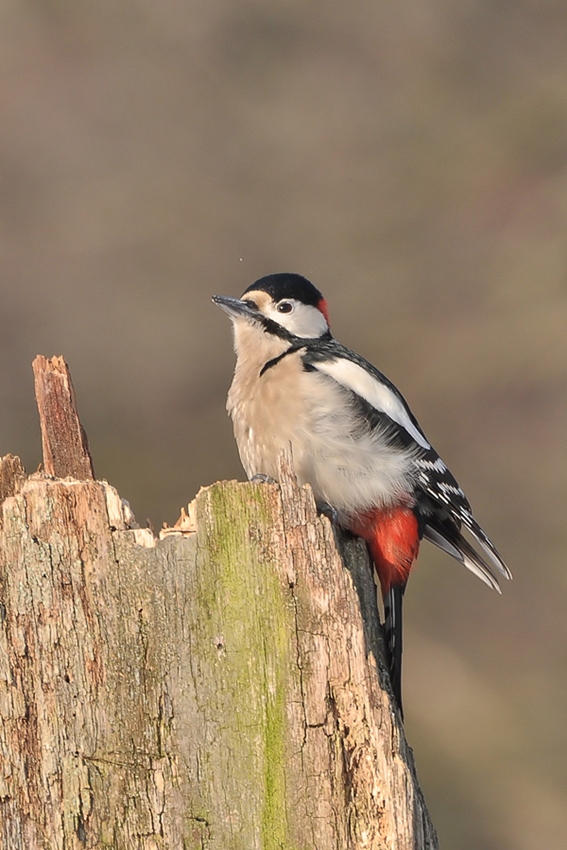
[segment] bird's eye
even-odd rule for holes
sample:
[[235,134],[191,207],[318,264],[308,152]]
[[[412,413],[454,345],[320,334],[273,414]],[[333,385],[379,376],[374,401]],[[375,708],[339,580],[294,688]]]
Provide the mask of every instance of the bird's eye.
[[277,304],[277,311],[281,313],[291,313],[293,310],[293,305],[288,301],[283,301]]

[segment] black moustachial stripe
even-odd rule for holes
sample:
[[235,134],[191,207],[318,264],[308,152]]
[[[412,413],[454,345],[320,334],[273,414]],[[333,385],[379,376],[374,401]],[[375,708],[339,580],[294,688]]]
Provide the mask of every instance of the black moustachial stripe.
[[298,351],[304,347],[305,343],[295,343],[279,355],[266,362],[263,366],[260,372],[259,377],[263,376],[267,370],[278,364],[283,358],[290,354],[294,353]]
[[297,340],[297,337],[281,325],[280,325],[275,321],[263,315],[262,313],[258,312],[257,320],[262,326],[264,332],[293,343]]
[[[283,358],[304,348],[309,350],[332,339],[330,331],[327,331],[319,337],[314,339],[297,337],[286,330],[268,318],[264,324],[264,330],[274,333],[282,338],[292,341],[292,345],[281,354],[265,363],[260,372],[260,377],[262,377],[266,371],[279,363]],[[303,361],[303,367],[305,371],[313,370],[310,364],[304,356]],[[267,327],[267,322],[275,326],[278,330],[272,331]]]

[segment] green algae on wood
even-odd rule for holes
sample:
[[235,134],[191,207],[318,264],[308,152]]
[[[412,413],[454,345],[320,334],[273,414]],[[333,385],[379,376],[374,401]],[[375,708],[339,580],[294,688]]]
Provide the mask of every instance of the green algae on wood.
[[353,540],[343,546],[343,564],[329,520],[318,517],[309,488],[299,488],[284,470],[281,486],[224,482],[201,491],[194,505],[194,526],[156,541],[148,530],[130,529],[118,493],[104,482],[59,480],[36,475],[17,484],[0,506],[0,754],[0,842],[17,850],[33,846],[85,850],[106,846],[121,850],[400,850],[435,850],[437,844],[415,777],[411,756],[387,689],[372,580],[363,549]]
[[[239,795],[244,787],[250,817],[260,830],[263,849],[292,848],[288,838],[285,796],[286,707],[291,655],[290,639],[295,636],[293,607],[290,588],[283,586],[274,569],[268,541],[275,506],[274,489],[263,485],[238,485],[227,483],[212,486],[199,497],[197,504],[198,529],[204,528],[203,539],[198,531],[198,546],[202,554],[198,568],[210,615],[207,626],[209,644],[216,645],[221,673],[217,675],[217,699],[225,724],[224,734],[233,733],[231,770],[237,778]],[[207,515],[212,521],[201,522]]]

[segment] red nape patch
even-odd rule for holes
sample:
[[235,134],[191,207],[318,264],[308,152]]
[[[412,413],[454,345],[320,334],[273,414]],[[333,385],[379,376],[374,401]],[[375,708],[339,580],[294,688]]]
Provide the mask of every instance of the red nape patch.
[[350,531],[366,540],[380,580],[382,594],[386,595],[392,584],[403,584],[407,581],[412,565],[418,554],[419,546],[419,538],[417,518],[411,509],[405,506],[399,506],[388,509],[373,509],[357,516],[350,522]]
[[328,325],[330,326],[327,301],[323,297],[317,302],[317,307],[324,316],[326,320]]

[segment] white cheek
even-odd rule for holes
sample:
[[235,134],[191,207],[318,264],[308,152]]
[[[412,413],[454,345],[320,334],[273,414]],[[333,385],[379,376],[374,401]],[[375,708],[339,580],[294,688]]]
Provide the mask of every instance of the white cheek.
[[297,304],[291,313],[281,313],[274,309],[271,312],[270,317],[279,324],[295,335],[302,338],[315,338],[320,336],[328,330],[328,325],[324,316],[316,307],[302,304]]

